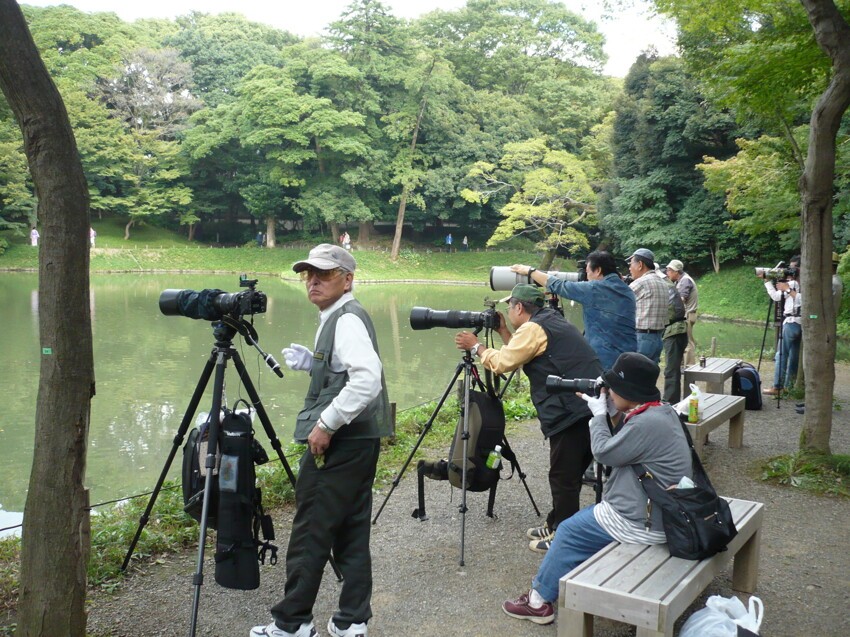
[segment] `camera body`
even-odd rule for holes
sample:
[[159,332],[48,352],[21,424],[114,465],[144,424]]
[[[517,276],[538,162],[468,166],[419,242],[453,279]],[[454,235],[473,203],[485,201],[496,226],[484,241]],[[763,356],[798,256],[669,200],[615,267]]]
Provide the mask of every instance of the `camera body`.
[[257,279],[248,279],[246,274],[241,274],[239,282],[240,287],[247,287],[247,290],[234,293],[228,293],[218,289],[206,289],[199,291],[188,289],[167,289],[162,292],[159,299],[159,306],[162,313],[169,316],[182,316],[198,320],[219,321],[226,315],[236,318],[246,315],[265,313],[267,309],[267,294],[255,289]]
[[409,320],[412,330],[423,330],[435,327],[481,329],[499,329],[500,319],[494,303],[485,301],[489,308],[483,312],[452,310],[441,311],[423,307],[414,307],[411,311]]
[[603,387],[607,387],[606,383],[601,378],[595,379],[568,379],[555,375],[548,375],[546,381],[546,391],[553,394],[570,392],[572,393],[579,392],[593,396],[599,396]]

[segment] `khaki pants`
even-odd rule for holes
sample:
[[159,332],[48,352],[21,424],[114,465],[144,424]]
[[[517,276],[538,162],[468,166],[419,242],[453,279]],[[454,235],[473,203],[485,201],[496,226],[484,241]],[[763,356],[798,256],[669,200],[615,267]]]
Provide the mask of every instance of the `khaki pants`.
[[685,366],[690,366],[696,363],[696,343],[693,334],[693,330],[697,317],[697,311],[688,313],[686,318],[687,324],[687,328],[688,344],[685,350],[684,357],[684,362]]

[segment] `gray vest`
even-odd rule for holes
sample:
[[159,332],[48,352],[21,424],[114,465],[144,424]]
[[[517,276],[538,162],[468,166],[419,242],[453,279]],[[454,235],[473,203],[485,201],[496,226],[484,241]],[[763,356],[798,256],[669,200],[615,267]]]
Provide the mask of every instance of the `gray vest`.
[[[367,312],[356,300],[351,300],[336,311],[327,319],[315,347],[311,376],[311,381],[305,400],[304,407],[298,415],[294,437],[296,442],[305,443],[322,412],[342,390],[349,380],[348,372],[334,372],[330,367],[333,352],[337,320],[345,313],[353,313],[364,323],[375,351],[379,353],[376,335],[373,324]],[[381,381],[381,393],[357,416],[349,423],[343,426],[334,434],[334,438],[363,439],[385,437],[391,434],[389,418],[389,403],[384,375],[382,370]]]

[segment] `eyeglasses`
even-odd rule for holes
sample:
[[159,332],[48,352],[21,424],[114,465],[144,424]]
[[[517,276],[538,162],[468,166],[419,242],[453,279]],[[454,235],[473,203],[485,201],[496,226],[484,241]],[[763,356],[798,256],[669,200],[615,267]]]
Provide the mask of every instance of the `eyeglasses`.
[[338,268],[328,270],[324,270],[313,268],[308,268],[299,272],[299,276],[303,282],[306,282],[315,275],[320,281],[327,281],[331,280],[343,272]]

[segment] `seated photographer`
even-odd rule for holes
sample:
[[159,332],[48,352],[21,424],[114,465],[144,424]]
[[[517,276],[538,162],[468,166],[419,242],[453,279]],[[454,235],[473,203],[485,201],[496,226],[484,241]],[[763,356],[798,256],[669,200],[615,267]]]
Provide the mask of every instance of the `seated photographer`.
[[[501,608],[511,617],[528,620],[538,624],[548,624],[554,621],[554,602],[558,599],[560,578],[613,541],[635,544],[665,544],[660,506],[651,508],[649,530],[646,525],[647,496],[630,465],[643,463],[662,485],[676,485],[683,476],[692,477],[691,453],[677,414],[670,405],[659,402],[660,396],[656,384],[659,373],[659,366],[641,354],[627,352],[619,357],[612,368],[601,375],[608,389],[602,388],[598,398],[580,394],[594,414],[590,424],[591,443],[594,456],[612,469],[600,503],[586,507],[559,525],[550,548],[532,581],[532,588],[517,599],[505,601]],[[617,425],[613,432],[608,423],[608,414]]]
[[764,389],[763,393],[767,395],[779,395],[783,388],[794,384],[798,369],[800,345],[802,337],[801,310],[802,297],[798,280],[800,257],[795,255],[790,261],[790,265],[785,272],[787,278],[774,281],[766,277],[762,270],[757,276],[764,279],[764,285],[769,296],[782,310],[782,322],[781,337],[777,344],[775,358],[775,367],[773,387]]
[[511,271],[526,276],[551,293],[581,303],[583,312],[584,336],[595,351],[603,367],[608,369],[622,352],[637,351],[635,328],[635,294],[618,274],[614,257],[606,251],[594,251],[587,255],[585,267],[587,281],[565,281],[526,265],[516,264],[511,267]]
[[587,405],[572,393],[553,395],[546,391],[546,377],[552,375],[573,378],[597,378],[602,370],[596,354],[574,325],[570,323],[556,310],[544,307],[544,296],[541,288],[528,284],[514,286],[510,296],[501,300],[509,302],[508,319],[515,330],[513,334],[508,330],[504,316],[500,312],[498,332],[505,345],[500,349],[490,349],[479,343],[475,334],[465,331],[456,334],[455,343],[459,349],[470,350],[480,358],[483,366],[497,374],[510,372],[522,366],[530,382],[532,402],[535,406],[543,435],[549,441],[550,455],[549,483],[552,496],[552,509],[547,516],[546,526],[528,529],[529,549],[539,552],[547,551],[554,530],[560,522],[578,511],[583,472],[592,460],[587,422],[591,415]]

